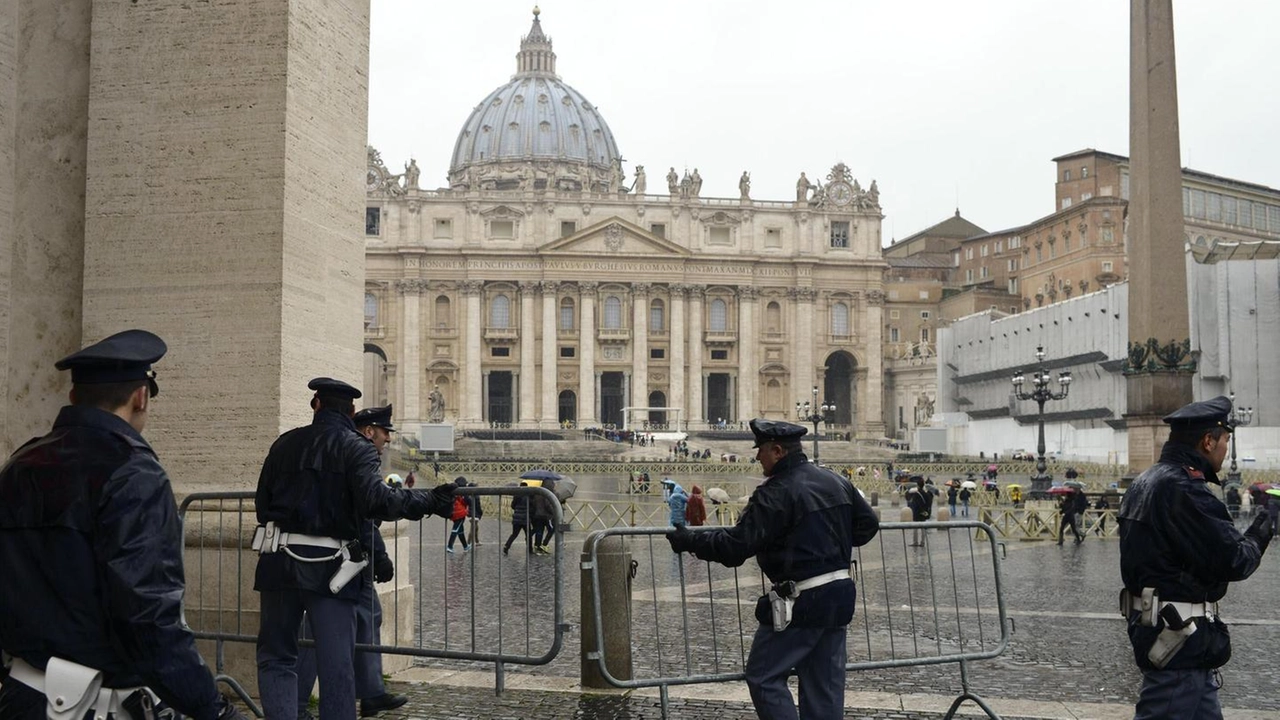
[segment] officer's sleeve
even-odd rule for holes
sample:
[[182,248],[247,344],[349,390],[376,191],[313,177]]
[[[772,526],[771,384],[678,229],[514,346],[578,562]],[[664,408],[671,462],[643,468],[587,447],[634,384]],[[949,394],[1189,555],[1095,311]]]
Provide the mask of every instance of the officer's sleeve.
[[211,674],[196,648],[193,634],[181,624],[181,604],[184,592],[183,549],[181,528],[169,480],[154,458],[137,456],[113,474],[102,490],[95,540],[104,591],[102,601],[108,618],[111,643],[132,672],[140,677],[167,703],[184,714],[198,719],[216,718],[219,697]]
[[348,481],[351,485],[350,489],[360,516],[369,519],[389,521],[404,519],[417,520],[429,513],[438,512],[439,498],[432,493],[392,487],[381,481],[379,456],[373,444],[360,438],[358,442],[354,441],[348,444]]
[[852,527],[853,533],[853,546],[858,547],[868,544],[879,532],[879,520],[871,506],[853,486],[849,485],[851,500]]
[[701,559],[717,562],[730,567],[737,567],[766,547],[770,540],[781,537],[785,534],[788,518],[787,514],[781,505],[783,489],[770,487],[766,484],[756,489],[740,516],[736,525],[732,527],[693,533],[690,538],[692,554]]
[[1183,492],[1173,516],[1179,526],[1169,533],[1171,541],[1179,550],[1182,557],[1195,567],[1197,577],[1222,582],[1238,581],[1248,578],[1258,567],[1265,550],[1252,538],[1244,536],[1235,527],[1225,506],[1213,496],[1205,483],[1181,483],[1176,487]]

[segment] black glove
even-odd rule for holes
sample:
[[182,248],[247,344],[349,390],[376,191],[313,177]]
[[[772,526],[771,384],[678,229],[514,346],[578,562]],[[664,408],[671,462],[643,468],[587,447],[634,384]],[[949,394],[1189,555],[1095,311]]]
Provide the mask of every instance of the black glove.
[[218,711],[218,720],[248,720],[247,716],[243,713],[231,702],[224,696],[220,696],[219,702],[220,704]]
[[378,556],[374,563],[374,577],[376,582],[383,583],[390,581],[394,578],[394,564],[388,555],[384,553]]
[[673,530],[666,532],[666,537],[674,553],[689,552],[693,550],[692,533],[684,524],[678,524]]
[[1245,532],[1244,535],[1255,540],[1261,548],[1265,551],[1272,537],[1272,528],[1269,514],[1263,510],[1257,514],[1249,527]]
[[453,494],[457,487],[455,483],[451,482],[438,485],[427,493],[430,500],[430,514],[446,519],[451,519],[453,506]]

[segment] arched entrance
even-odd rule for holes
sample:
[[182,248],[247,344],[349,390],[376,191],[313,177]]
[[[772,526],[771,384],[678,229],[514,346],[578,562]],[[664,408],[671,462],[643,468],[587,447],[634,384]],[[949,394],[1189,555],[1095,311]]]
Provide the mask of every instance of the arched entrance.
[[834,402],[837,410],[829,416],[831,424],[841,426],[851,426],[856,416],[856,384],[855,380],[856,360],[846,351],[837,351],[827,357],[823,386],[823,395],[818,399]]
[[[667,415],[665,411],[651,409],[648,413],[649,430],[666,429]],[[660,391],[654,391],[649,394],[648,402],[649,408],[662,408],[666,407],[666,398],[664,393]]]
[[558,422],[563,427],[568,427],[566,423],[571,424],[576,423],[577,417],[577,407],[576,394],[571,390],[564,390],[559,393],[558,400]]
[[365,343],[363,358],[364,363],[363,392],[367,405],[388,405],[387,393],[386,370],[387,358],[384,350],[375,344]]

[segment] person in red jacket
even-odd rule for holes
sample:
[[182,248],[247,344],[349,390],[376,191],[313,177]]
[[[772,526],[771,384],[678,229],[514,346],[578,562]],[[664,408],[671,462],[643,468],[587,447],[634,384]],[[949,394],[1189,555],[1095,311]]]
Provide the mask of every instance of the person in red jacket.
[[686,520],[689,525],[696,526],[701,526],[705,524],[707,515],[703,493],[701,487],[697,485],[692,485],[692,495],[689,497],[686,509]]

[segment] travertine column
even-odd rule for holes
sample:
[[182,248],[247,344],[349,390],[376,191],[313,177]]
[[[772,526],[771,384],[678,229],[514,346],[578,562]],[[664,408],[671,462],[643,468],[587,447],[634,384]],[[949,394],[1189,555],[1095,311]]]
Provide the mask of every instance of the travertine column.
[[521,296],[520,340],[520,358],[519,411],[518,418],[521,426],[532,427],[536,425],[537,414],[535,408],[535,380],[536,352],[534,295],[538,287],[536,282],[523,282],[519,284]]
[[795,356],[791,387],[797,400],[807,399],[811,388],[815,385],[814,374],[815,368],[813,354],[814,345],[817,341],[813,332],[814,301],[817,294],[813,288],[795,288],[788,294],[793,298],[795,318],[794,326],[795,332],[794,352]]
[[685,364],[687,339],[685,326],[687,286],[680,284],[673,284],[670,288],[671,322],[669,347],[671,352],[670,363],[670,391],[669,406],[681,409],[680,413],[671,417],[672,423],[678,418],[687,422],[683,425],[674,426],[675,431],[685,429],[690,415],[690,410],[686,403],[686,381]]
[[541,413],[540,417],[544,426],[554,426],[558,420],[557,368],[558,328],[557,318],[558,302],[558,283],[553,281],[543,281],[541,287],[543,304],[542,323],[542,332]]
[[596,409],[596,387],[595,354],[596,340],[595,317],[595,301],[598,282],[580,282],[581,327],[579,331],[580,342],[579,347],[580,354],[578,406],[579,426],[585,428],[599,425]]
[[460,420],[463,425],[479,426],[483,424],[483,405],[482,368],[483,364],[481,339],[482,323],[481,295],[483,287],[483,281],[470,280],[461,282],[460,288],[465,298],[466,312],[465,329],[465,348],[463,369],[463,391],[460,405],[465,409]]
[[648,332],[647,328],[649,293],[652,286],[648,283],[632,283],[631,293],[633,316],[632,320],[633,380],[631,384],[630,405],[634,407],[643,407],[648,405]]
[[[1131,155],[1128,244],[1129,279],[1127,389],[1126,396],[1130,471],[1139,473],[1156,460],[1168,430],[1158,419],[1192,400],[1192,378],[1196,364],[1191,354],[1185,261],[1174,34],[1171,0],[1131,0],[1130,133]],[[1056,355],[1066,354],[1067,348],[1049,348]]]
[[702,368],[703,350],[703,303],[706,287],[702,285],[689,285],[688,290],[689,297],[688,340],[688,415],[691,428],[700,428],[705,421],[703,409],[704,381]]
[[424,370],[421,360],[421,294],[425,289],[425,282],[419,279],[404,279],[396,282],[395,286],[401,297],[403,335],[400,339],[400,366],[403,394],[402,405],[395,408],[396,420],[405,426],[404,432],[416,432],[416,427],[422,420],[421,382]]
[[860,409],[860,416],[856,432],[868,439],[878,439],[885,436],[883,405],[884,392],[883,383],[883,363],[882,340],[884,293],[878,289],[866,292],[866,321],[864,326],[857,331],[865,348],[867,367],[867,389],[866,398]]
[[755,307],[757,302],[758,292],[754,287],[738,287],[739,318],[737,338],[738,354],[738,365],[737,420],[746,421],[756,417],[756,398],[759,382],[756,356],[758,349],[759,339],[755,324]]

